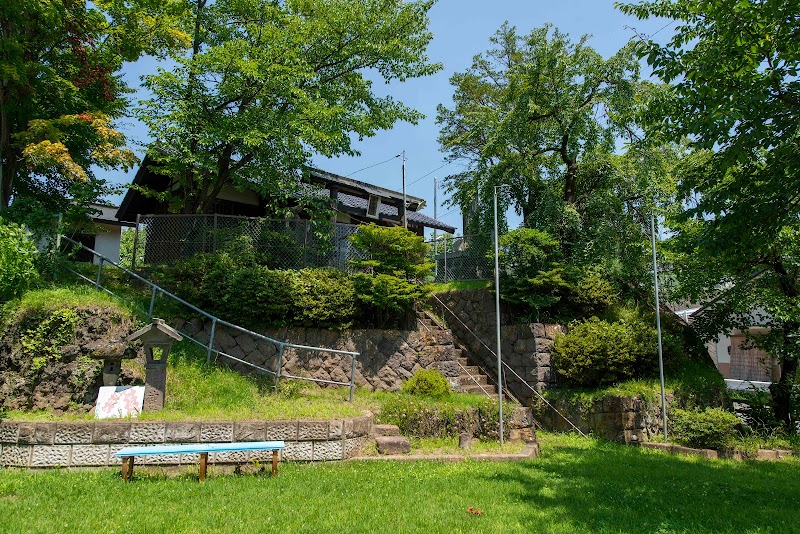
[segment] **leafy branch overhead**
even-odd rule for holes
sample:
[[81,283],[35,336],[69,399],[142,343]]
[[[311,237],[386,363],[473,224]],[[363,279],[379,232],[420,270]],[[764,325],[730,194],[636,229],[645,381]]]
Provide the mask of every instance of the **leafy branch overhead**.
[[313,153],[329,156],[356,153],[351,142],[392,127],[397,121],[417,122],[422,115],[390,97],[380,97],[372,91],[372,76],[386,83],[432,74],[442,67],[429,61],[425,50],[433,35],[427,30],[427,13],[433,2],[310,0],[279,3],[260,0],[221,0],[211,3],[200,0],[193,6],[192,18],[196,29],[192,50],[173,56],[176,67],[145,77],[145,85],[154,96],[141,104],[139,114],[156,140],[150,152],[158,172],[168,175],[177,186],[175,203],[185,213],[206,212],[215,196],[226,187],[249,188],[273,197],[297,190],[297,172]]

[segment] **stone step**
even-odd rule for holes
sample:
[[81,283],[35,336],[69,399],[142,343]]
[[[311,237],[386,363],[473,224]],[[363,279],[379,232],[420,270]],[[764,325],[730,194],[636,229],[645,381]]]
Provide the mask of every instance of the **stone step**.
[[372,432],[374,436],[400,436],[400,431],[398,426],[389,424],[376,424],[372,426]]
[[488,376],[481,374],[476,374],[472,375],[459,375],[460,384],[465,385],[472,385],[479,384],[484,385],[488,384]]
[[462,392],[466,393],[484,395],[487,393],[490,395],[495,396],[497,395],[497,391],[495,385],[462,385],[460,389]]
[[460,365],[464,366],[468,366],[468,359],[465,357],[458,357],[457,360]]
[[467,373],[468,374],[474,375],[481,374],[482,372],[479,366],[469,365],[465,365],[463,371]]
[[455,346],[454,351],[454,352],[457,358],[463,358],[466,365],[466,355],[463,349],[456,347]]
[[378,451],[381,454],[386,454],[390,455],[395,454],[405,454],[411,451],[409,439],[403,436],[377,436],[375,438]]

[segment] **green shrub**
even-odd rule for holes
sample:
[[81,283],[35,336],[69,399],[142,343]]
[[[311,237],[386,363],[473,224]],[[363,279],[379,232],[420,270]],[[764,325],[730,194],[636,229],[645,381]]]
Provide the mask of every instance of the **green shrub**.
[[671,410],[671,419],[672,435],[674,439],[691,447],[699,448],[722,449],[730,447],[736,433],[735,428],[740,422],[736,415],[718,408],[707,408],[703,411],[675,409]]
[[574,295],[570,298],[585,315],[600,314],[604,313],[609,307],[617,301],[619,297],[612,284],[600,267],[593,267],[586,270],[577,285]]
[[355,311],[355,291],[353,283],[344,273],[332,268],[315,268],[296,271],[291,278],[292,306],[296,322],[300,325],[326,328],[345,329],[352,325]]
[[637,363],[645,359],[656,349],[648,340],[649,333],[643,325],[636,323],[619,322],[611,323],[593,317],[586,321],[572,324],[568,334],[560,334],[555,337],[552,354],[554,369],[572,385],[583,387],[593,387],[613,384],[633,377],[637,368]]
[[435,265],[426,261],[428,246],[424,241],[424,237],[415,234],[402,227],[383,227],[370,224],[360,226],[357,232],[349,238],[352,244],[365,255],[365,259],[352,260],[351,262],[356,268],[371,274],[384,274],[413,279],[421,279],[428,275]]
[[370,324],[380,328],[400,328],[407,323],[413,311],[414,304],[425,296],[426,290],[424,286],[393,275],[380,274],[373,276],[362,273],[357,273],[352,277],[360,316],[365,324]]
[[289,320],[292,307],[292,273],[288,271],[282,271],[270,270],[262,266],[254,265],[232,272],[227,281],[226,286],[227,292],[221,296],[220,312],[232,322],[248,325],[262,325],[286,324]]
[[38,279],[38,274],[35,265],[37,250],[22,226],[0,219],[0,303],[20,296],[32,286]]
[[219,311],[220,302],[230,291],[229,283],[231,274],[242,267],[228,252],[199,254],[178,262],[162,271],[159,281],[179,296],[190,303],[203,309]]
[[449,383],[445,377],[438,371],[434,369],[418,369],[410,379],[403,384],[402,391],[409,394],[414,395],[424,396],[432,398],[444,398],[450,396],[451,392]]

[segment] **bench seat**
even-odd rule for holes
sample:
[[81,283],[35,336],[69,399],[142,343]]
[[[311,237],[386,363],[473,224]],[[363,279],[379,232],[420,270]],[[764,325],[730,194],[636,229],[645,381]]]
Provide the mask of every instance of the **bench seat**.
[[286,447],[284,441],[263,441],[258,442],[210,443],[200,443],[126,447],[116,452],[113,456],[122,458],[122,477],[127,483],[132,475],[135,456],[142,456],[168,454],[190,454],[195,453],[200,454],[200,481],[205,480],[209,452],[231,452],[273,450],[272,467],[272,475],[277,476],[278,451]]

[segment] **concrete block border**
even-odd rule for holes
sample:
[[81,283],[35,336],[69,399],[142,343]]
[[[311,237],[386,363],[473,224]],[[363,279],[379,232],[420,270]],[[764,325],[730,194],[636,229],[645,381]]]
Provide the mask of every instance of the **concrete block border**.
[[[184,443],[210,443],[244,441],[285,440],[287,446],[281,453],[281,460],[314,461],[344,460],[355,456],[366,442],[371,432],[372,415],[347,419],[324,421],[226,421],[208,422],[189,421],[167,422],[144,421],[46,422],[0,421],[0,467],[88,467],[117,466],[121,462],[112,455],[124,446]],[[220,464],[270,460],[260,451],[245,452],[238,454],[217,454],[211,456],[210,463]],[[164,457],[149,457],[145,463],[161,465],[183,465],[197,463],[196,455],[164,455]]]

